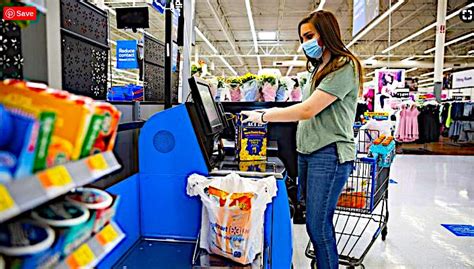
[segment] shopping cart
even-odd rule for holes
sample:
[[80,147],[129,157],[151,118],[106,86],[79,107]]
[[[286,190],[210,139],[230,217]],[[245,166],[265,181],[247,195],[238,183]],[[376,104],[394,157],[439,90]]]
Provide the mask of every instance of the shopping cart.
[[[379,136],[379,132],[374,130],[359,129],[360,126],[354,126],[354,134],[357,138],[357,144],[358,156],[354,164],[354,169],[349,178],[339,198],[334,218],[334,224],[338,250],[339,252],[339,264],[348,266],[348,268],[354,268],[358,266],[364,267],[362,263],[365,257],[376,240],[381,235],[382,240],[385,240],[387,235],[387,224],[389,216],[388,205],[388,191],[390,167],[380,167],[378,159],[366,157],[371,143]],[[310,240],[306,249],[306,256],[312,259],[314,269],[315,257],[314,250]]]

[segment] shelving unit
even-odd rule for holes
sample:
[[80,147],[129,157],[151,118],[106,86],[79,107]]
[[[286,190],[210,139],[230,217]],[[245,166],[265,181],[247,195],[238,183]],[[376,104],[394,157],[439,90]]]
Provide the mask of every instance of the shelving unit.
[[81,245],[57,266],[58,269],[81,268],[93,268],[125,238],[125,235],[117,224],[112,222],[107,225],[99,232],[92,237],[86,242]]
[[53,167],[37,173],[29,177],[15,180],[4,184],[0,184],[0,223],[16,216],[26,211],[34,208],[48,201],[66,193],[75,188],[80,187],[93,182],[98,179],[120,168],[120,165],[112,152],[104,152],[76,161]]

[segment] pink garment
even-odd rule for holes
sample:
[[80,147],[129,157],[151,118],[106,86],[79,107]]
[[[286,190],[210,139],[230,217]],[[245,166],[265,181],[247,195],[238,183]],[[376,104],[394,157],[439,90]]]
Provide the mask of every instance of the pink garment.
[[301,88],[299,87],[295,87],[291,92],[290,97],[291,95],[291,101],[301,101],[302,99],[302,95]]
[[418,140],[419,138],[418,120],[418,116],[420,113],[416,107],[414,106],[412,106],[407,112],[409,116],[409,136],[412,142]]
[[418,110],[415,106],[407,109],[404,105],[401,109],[400,114],[399,126],[396,132],[396,140],[400,142],[413,142],[419,139],[418,120],[418,116],[420,112]]
[[276,86],[272,86],[270,83],[266,82],[265,82],[263,86],[262,92],[264,101],[270,102],[274,102],[276,98]]
[[373,111],[374,107],[373,108],[374,98],[374,89],[369,89],[367,93],[364,95],[364,99],[366,100],[369,111]]
[[241,99],[241,94],[240,87],[238,87],[230,89],[231,101],[235,102],[239,102]]
[[402,142],[406,139],[406,119],[407,121],[406,112],[405,106],[402,106],[400,113],[399,127],[398,127],[396,135],[396,140]]

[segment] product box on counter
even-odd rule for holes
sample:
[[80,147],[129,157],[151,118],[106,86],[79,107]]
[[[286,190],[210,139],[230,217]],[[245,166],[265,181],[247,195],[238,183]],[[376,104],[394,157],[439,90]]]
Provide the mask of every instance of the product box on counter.
[[241,161],[250,161],[267,160],[267,124],[259,124],[251,122],[243,123],[245,116],[241,114],[237,115],[236,134],[236,148],[236,158]]
[[249,172],[265,172],[266,170],[266,161],[240,161],[239,164],[239,169],[240,171]]

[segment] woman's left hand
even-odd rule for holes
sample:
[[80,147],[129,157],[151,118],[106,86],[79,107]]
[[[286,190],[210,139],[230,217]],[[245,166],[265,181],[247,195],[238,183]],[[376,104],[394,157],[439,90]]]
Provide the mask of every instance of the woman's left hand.
[[262,111],[243,111],[240,113],[248,117],[243,121],[243,123],[252,122],[260,124],[263,124],[262,119]]

